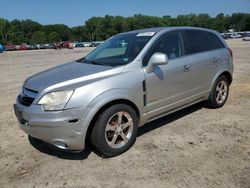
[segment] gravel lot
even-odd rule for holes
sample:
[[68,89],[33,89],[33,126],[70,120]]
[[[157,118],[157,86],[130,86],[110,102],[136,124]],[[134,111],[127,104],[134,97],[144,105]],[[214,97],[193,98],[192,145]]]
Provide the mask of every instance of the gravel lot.
[[81,153],[77,154],[66,153],[50,149],[45,144],[29,140],[27,136],[19,127],[12,108],[20,88],[25,78],[35,73],[46,69],[81,57],[88,52],[88,48],[69,50],[49,50],[0,53],[0,178],[0,187],[120,187],[220,187],[250,187],[250,43],[235,39],[228,42],[234,54],[235,74],[228,101],[224,107],[216,110],[204,108],[198,104],[148,124],[139,129],[139,134],[135,145],[128,151],[122,155],[111,159],[104,159],[100,157],[89,147]]

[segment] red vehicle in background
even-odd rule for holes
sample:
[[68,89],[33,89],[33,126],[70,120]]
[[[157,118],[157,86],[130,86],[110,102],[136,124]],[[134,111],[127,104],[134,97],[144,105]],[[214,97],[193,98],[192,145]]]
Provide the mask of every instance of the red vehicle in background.
[[73,48],[70,42],[69,41],[65,41],[63,44],[63,46],[64,48],[73,49]]
[[5,50],[8,51],[12,51],[17,50],[17,49],[15,45],[11,43],[7,43],[5,46]]
[[70,42],[71,41],[64,41],[66,42],[61,42],[56,45],[58,47],[56,49],[66,48],[71,49],[73,49],[73,47]]
[[18,49],[19,50],[28,50],[28,48],[27,44],[24,43],[20,45]]

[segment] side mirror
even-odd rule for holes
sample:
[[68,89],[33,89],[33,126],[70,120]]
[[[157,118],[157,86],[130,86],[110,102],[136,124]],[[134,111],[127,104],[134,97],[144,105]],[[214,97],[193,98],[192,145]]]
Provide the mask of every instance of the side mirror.
[[166,54],[157,52],[153,54],[149,60],[148,64],[146,68],[146,70],[148,73],[152,72],[155,66],[160,65],[166,65],[168,62],[168,56]]

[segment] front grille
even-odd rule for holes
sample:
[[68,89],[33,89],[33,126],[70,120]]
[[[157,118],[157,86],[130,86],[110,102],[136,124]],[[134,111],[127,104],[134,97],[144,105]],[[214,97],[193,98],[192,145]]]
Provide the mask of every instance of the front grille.
[[38,92],[36,91],[31,90],[26,88],[23,88],[22,91],[18,97],[18,101],[22,104],[26,106],[30,106],[35,99],[36,95],[37,97]]
[[26,106],[30,106],[34,100],[34,98],[28,97],[24,97],[26,96],[22,97],[21,95],[21,93],[18,97],[18,101],[22,104]]

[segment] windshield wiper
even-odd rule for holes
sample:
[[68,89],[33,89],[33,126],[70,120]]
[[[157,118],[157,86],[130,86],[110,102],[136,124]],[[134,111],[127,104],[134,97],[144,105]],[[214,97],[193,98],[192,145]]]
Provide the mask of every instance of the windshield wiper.
[[77,60],[76,61],[76,62],[90,64],[98,65],[107,66],[113,66],[108,64],[107,63],[94,61],[89,61],[85,59],[85,57],[84,57],[82,58],[81,58]]
[[112,66],[106,63],[93,61],[89,61],[93,64],[96,65],[108,66]]
[[85,61],[85,57],[83,57],[77,60],[76,61],[76,62],[83,63]]

